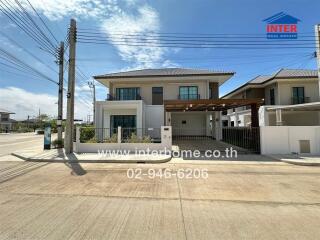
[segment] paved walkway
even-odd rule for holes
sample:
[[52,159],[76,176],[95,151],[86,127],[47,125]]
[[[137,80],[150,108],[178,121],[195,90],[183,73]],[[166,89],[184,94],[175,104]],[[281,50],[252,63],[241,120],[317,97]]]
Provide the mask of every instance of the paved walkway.
[[320,156],[304,155],[290,154],[292,155],[270,155],[271,158],[284,162],[297,165],[308,166],[320,166]]
[[172,155],[167,155],[163,154],[155,155],[148,154],[140,155],[129,154],[117,155],[107,155],[90,153],[80,154],[75,153],[71,154],[66,154],[63,149],[54,149],[50,150],[46,150],[41,152],[27,151],[22,151],[11,154],[17,157],[26,161],[41,162],[63,162],[96,163],[162,163],[170,161]]

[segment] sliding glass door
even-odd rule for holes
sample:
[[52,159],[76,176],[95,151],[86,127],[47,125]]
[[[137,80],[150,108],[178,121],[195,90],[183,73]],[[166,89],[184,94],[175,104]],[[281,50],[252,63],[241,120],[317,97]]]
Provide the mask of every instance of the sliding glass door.
[[117,132],[117,128],[120,126],[123,129],[122,132],[123,137],[128,137],[131,133],[136,131],[136,115],[112,115],[110,120],[111,124],[111,133],[113,134]]
[[117,88],[116,91],[116,100],[139,100],[141,99],[140,94],[140,88]]

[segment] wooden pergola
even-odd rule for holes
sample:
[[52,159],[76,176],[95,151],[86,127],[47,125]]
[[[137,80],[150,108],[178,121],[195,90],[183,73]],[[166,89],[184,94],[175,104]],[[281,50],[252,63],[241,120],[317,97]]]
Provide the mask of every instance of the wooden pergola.
[[264,103],[264,99],[199,99],[195,100],[164,100],[165,112],[181,112],[204,111],[208,112],[211,111],[222,111],[235,108],[246,106],[250,106],[251,110],[251,127],[258,127],[259,125],[258,114],[258,110],[260,106]]

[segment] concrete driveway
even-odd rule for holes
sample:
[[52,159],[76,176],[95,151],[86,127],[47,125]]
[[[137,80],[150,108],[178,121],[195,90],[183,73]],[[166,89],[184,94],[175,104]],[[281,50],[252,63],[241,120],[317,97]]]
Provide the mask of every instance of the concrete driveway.
[[[217,162],[179,162],[154,165],[138,164],[83,164],[67,165],[60,163],[34,163],[1,161],[0,166],[0,239],[162,239],[310,239],[317,239],[320,233],[320,168],[296,166],[275,162],[241,162],[237,163]],[[182,178],[174,176],[168,178],[148,177],[149,169],[160,170],[170,169],[173,173],[185,169],[207,169],[208,179]],[[128,179],[127,172],[128,168],[141,169],[142,179]]]

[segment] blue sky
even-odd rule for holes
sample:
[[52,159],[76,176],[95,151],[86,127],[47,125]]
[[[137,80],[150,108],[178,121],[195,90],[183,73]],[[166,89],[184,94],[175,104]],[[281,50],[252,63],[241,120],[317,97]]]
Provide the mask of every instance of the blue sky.
[[[308,0],[284,0],[280,1],[262,0],[257,1],[249,0],[236,1],[226,0],[185,0],[181,1],[159,0],[150,1],[138,0],[124,0],[120,1],[112,0],[29,0],[46,21],[56,37],[59,41],[65,39],[70,18],[76,18],[79,29],[93,29],[100,30],[107,35],[113,32],[127,32],[133,30],[139,33],[157,32],[166,33],[211,34],[221,33],[230,34],[265,34],[265,24],[262,20],[282,11],[300,19],[298,27],[299,33],[306,35],[313,35],[314,25],[320,22],[319,12],[320,2]],[[271,74],[280,68],[301,68],[316,69],[316,60],[310,57],[314,49],[202,49],[156,48],[115,46],[111,40],[108,44],[100,45],[77,43],[77,66],[85,75],[77,79],[77,85],[76,118],[86,118],[87,114],[91,114],[91,92],[86,86],[87,76],[139,68],[180,67],[235,71],[236,75],[220,87],[220,96],[260,74]],[[0,107],[16,112],[16,118],[24,118],[28,115],[32,116],[37,114],[39,108],[43,112],[54,116],[57,108],[56,101],[57,89],[56,85],[42,79],[34,79],[29,76],[13,74],[18,72],[0,64]],[[13,25],[7,17],[0,13],[0,32],[7,34],[26,49],[32,52],[45,63],[58,70],[58,66],[54,63],[55,59],[49,54],[39,49],[36,43],[17,27]],[[0,33],[1,47],[18,57],[52,78],[57,80],[57,74],[13,44]],[[102,101],[106,96],[106,88],[97,85],[97,98]]]

